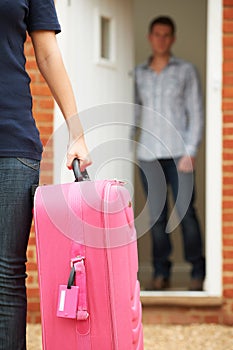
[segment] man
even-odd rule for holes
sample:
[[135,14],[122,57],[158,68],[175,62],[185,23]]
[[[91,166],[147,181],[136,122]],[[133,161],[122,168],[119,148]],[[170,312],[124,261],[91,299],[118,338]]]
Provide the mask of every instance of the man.
[[172,249],[170,239],[168,224],[167,201],[167,185],[170,185],[175,203],[175,207],[179,217],[182,229],[185,259],[192,265],[191,278],[189,289],[197,291],[203,290],[203,283],[205,276],[205,262],[202,252],[202,244],[200,228],[194,207],[194,178],[195,158],[202,133],[203,119],[202,100],[200,84],[196,71],[192,64],[172,56],[171,49],[175,41],[175,23],[168,17],[157,17],[149,24],[149,41],[152,51],[152,56],[144,63],[135,68],[135,101],[137,105],[135,116],[135,125],[140,128],[139,144],[137,150],[137,156],[140,166],[143,185],[148,197],[151,224],[154,274],[152,289],[159,290],[168,288],[171,270],[171,263],[169,259]]

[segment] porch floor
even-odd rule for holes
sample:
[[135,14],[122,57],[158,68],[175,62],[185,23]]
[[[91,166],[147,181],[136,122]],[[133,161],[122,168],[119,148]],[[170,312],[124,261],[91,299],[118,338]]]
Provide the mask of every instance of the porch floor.
[[[210,324],[204,324],[200,325],[196,324],[184,326],[160,325],[144,325],[144,350],[197,350],[233,350],[233,327]],[[41,326],[28,324],[27,333],[28,331],[28,350],[41,350]]]

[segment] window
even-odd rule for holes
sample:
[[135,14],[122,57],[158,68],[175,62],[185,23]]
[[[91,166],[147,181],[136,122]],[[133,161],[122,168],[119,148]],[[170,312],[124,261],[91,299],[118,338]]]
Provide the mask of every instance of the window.
[[96,38],[95,43],[95,60],[98,65],[109,68],[115,68],[115,54],[116,48],[115,50],[116,45],[115,30],[115,20],[113,16],[107,11],[107,13],[102,13],[97,10],[95,14],[95,34]]
[[101,58],[103,59],[110,60],[111,58],[111,19],[106,17],[101,16],[100,19],[100,29],[101,33],[100,48]]

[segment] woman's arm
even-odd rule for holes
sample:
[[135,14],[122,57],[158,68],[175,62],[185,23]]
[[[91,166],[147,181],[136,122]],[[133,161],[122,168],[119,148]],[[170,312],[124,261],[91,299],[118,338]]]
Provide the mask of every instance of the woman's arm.
[[67,164],[68,168],[71,168],[73,159],[77,157],[80,161],[80,166],[82,171],[89,165],[92,163],[86,146],[81,123],[77,114],[77,108],[74,95],[69,78],[67,74],[57,42],[55,34],[53,31],[35,31],[31,33],[32,42],[35,52],[36,60],[40,71],[47,83],[66,121],[69,131],[70,140],[67,155]]

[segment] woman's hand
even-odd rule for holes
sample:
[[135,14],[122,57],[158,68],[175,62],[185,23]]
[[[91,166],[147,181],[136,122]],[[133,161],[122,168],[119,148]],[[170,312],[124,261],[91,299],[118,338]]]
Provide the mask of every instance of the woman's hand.
[[79,159],[80,163],[80,169],[82,173],[92,162],[87,149],[85,142],[84,137],[81,137],[68,146],[67,155],[67,162],[66,164],[69,169],[72,169],[72,164],[74,159],[77,158]]
[[73,159],[78,158],[80,162],[80,171],[84,171],[86,167],[90,165],[92,162],[86,145],[82,126],[78,115],[77,114],[67,119],[66,120],[67,125],[69,132],[69,142],[67,152],[67,164],[66,164],[69,169],[73,169],[72,168]]

